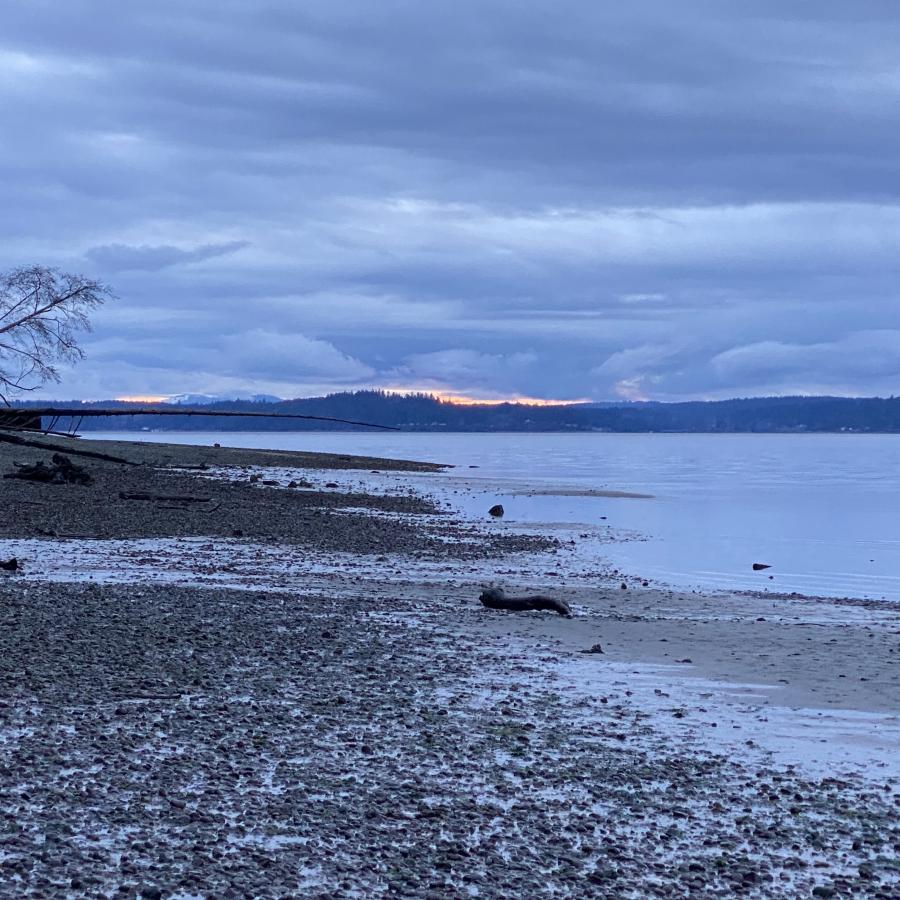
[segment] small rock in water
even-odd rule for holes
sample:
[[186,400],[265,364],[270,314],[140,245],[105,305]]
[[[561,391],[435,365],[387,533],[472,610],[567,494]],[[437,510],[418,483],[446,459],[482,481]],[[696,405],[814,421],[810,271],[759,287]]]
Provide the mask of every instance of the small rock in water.
[[7,571],[14,572],[18,570],[19,566],[18,561],[16,557],[12,557],[7,561],[0,562],[0,569]]
[[767,569],[771,567],[770,565],[756,562],[752,564],[752,569],[755,571],[759,571]]
[[620,589],[623,590],[627,590],[628,588],[626,583],[624,582],[623,581],[620,585]]
[[489,515],[499,518],[504,516],[504,507],[500,504],[496,504],[489,509]]
[[338,488],[338,484],[335,482],[327,482],[325,485],[326,488]]

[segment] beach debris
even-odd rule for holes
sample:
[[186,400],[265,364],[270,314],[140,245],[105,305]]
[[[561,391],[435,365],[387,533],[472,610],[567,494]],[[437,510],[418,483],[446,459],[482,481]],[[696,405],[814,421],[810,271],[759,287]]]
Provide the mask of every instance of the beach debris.
[[211,497],[206,497],[190,495],[160,495],[143,492],[131,492],[119,491],[119,498],[123,500],[144,501],[175,503],[206,503],[211,501]]
[[503,589],[492,587],[484,590],[479,597],[481,604],[488,608],[515,611],[539,611],[544,610],[556,612],[560,615],[566,617],[572,617],[571,609],[564,601],[540,595],[521,597],[507,597]]
[[13,444],[31,448],[60,452],[67,454],[122,464],[135,466],[139,464],[123,458],[95,451],[84,450],[69,446],[23,438],[18,435],[0,432],[0,442]]
[[490,516],[497,518],[502,518],[505,512],[504,507],[500,504],[496,504],[490,508],[488,512]]
[[588,649],[581,650],[580,652],[586,654],[604,654],[604,651],[600,643],[596,643]]
[[60,453],[53,453],[50,466],[41,461],[34,464],[24,464],[16,463],[17,471],[5,474],[4,479],[15,479],[52,484],[69,484],[90,485],[93,481],[93,477],[82,467],[75,464],[64,455]]
[[18,570],[20,566],[17,558],[13,557],[8,560],[0,562],[0,570],[10,572],[14,572]]
[[755,571],[761,571],[772,567],[768,564],[760,563],[757,562],[752,564],[752,569]]

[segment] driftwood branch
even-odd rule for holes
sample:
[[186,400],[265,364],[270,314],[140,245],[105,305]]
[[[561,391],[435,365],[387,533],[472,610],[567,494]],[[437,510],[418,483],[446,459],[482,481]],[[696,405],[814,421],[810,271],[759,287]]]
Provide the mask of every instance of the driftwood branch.
[[572,612],[568,605],[563,601],[540,595],[521,597],[507,597],[501,588],[489,588],[482,592],[479,599],[485,607],[493,609],[501,609],[515,611],[553,611],[565,617],[572,617]]
[[0,442],[14,444],[20,446],[56,452],[121,464],[135,466],[139,464],[123,458],[95,451],[84,450],[57,444],[23,438],[17,435],[0,432]]
[[141,693],[124,695],[116,699],[122,701],[144,701],[167,700],[179,700],[184,694],[180,693]]
[[131,492],[119,491],[119,498],[123,500],[149,501],[175,503],[206,503],[211,501],[212,497],[201,497],[190,495],[160,495],[143,492]]

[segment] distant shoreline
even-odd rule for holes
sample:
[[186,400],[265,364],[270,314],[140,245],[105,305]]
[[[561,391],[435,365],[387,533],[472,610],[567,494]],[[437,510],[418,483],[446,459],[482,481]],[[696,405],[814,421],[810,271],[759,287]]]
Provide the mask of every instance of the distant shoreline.
[[[139,429],[248,431],[345,430],[346,426],[325,427],[319,421],[302,427],[296,421],[259,419],[250,420],[206,418],[213,413],[245,413],[339,418],[417,432],[458,432],[718,433],[900,433],[900,398],[794,397],[764,397],[706,401],[660,402],[656,401],[531,405],[513,402],[496,404],[458,404],[427,395],[398,395],[372,391],[361,391],[274,402],[218,401],[192,406],[173,404],[140,404],[122,401],[70,402],[29,401],[20,405],[22,409],[50,407],[69,408],[71,419],[60,422],[65,427],[78,422],[80,414],[98,410],[134,411],[135,419],[117,418],[119,431],[127,420],[130,431]],[[203,413],[206,421],[201,430],[182,414],[191,409]],[[170,417],[154,416],[140,421],[140,409],[178,413]],[[99,420],[84,419],[83,430],[113,430],[108,427],[98,427]]]

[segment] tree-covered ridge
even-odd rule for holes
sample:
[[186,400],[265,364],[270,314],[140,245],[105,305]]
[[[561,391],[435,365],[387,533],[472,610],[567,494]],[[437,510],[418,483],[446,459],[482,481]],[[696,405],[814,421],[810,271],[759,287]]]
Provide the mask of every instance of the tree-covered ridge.
[[[379,391],[360,391],[276,402],[223,401],[197,407],[205,412],[265,412],[328,416],[370,422],[411,431],[459,431],[692,432],[900,432],[900,398],[774,397],[670,403],[577,404],[540,407],[514,403],[495,405],[459,405],[425,394],[398,395]],[[144,417],[138,415],[113,419],[91,418],[83,420],[79,430],[203,430],[246,431],[347,430],[348,426],[296,419],[234,418],[164,416]],[[65,403],[68,407],[130,409],[140,405],[129,402],[108,401],[92,403]],[[150,404],[155,409],[185,410],[184,406]],[[61,420],[59,428],[70,424]]]

